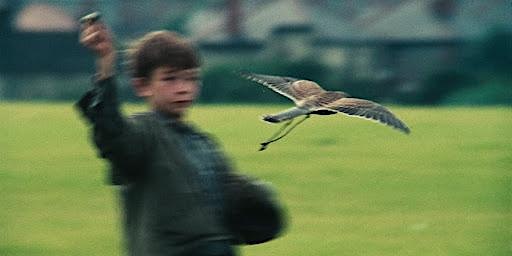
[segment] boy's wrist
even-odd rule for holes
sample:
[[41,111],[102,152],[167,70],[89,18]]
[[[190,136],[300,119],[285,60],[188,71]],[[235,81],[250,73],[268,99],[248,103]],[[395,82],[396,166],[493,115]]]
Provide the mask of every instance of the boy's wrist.
[[102,88],[105,87],[106,84],[110,84],[111,83],[110,81],[114,79],[114,75],[109,76],[105,76],[98,73],[95,73],[91,78],[92,83],[94,87],[98,87]]
[[102,56],[97,59],[97,71],[96,78],[99,80],[103,80],[111,77],[115,75],[116,57],[115,52],[111,52]]

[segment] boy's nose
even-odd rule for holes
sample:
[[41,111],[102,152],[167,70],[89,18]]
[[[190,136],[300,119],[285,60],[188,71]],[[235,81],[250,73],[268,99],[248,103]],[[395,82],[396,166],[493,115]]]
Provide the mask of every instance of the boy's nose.
[[194,84],[189,81],[186,81],[182,80],[178,82],[176,92],[180,94],[184,94],[192,92],[194,88]]

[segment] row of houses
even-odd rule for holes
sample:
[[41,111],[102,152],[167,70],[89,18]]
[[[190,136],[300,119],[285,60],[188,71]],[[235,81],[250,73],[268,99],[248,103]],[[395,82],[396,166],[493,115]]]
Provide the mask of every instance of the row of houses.
[[[232,60],[246,59],[240,56],[242,51],[249,58],[298,60],[312,58],[328,65],[333,71],[364,79],[392,79],[404,85],[413,85],[427,74],[455,65],[460,61],[465,46],[470,42],[477,40],[495,27],[500,26],[512,31],[512,5],[507,0],[479,1],[429,0],[363,1],[338,1],[337,7],[324,3],[327,1],[306,1],[283,0],[279,1],[269,1],[264,5],[246,8],[242,25],[243,37],[233,37],[228,31],[217,29],[226,15],[222,9],[207,9],[191,18],[189,30],[192,36],[203,46],[207,61],[218,63],[224,61],[227,55],[231,55]],[[206,22],[211,26],[196,26]],[[241,49],[231,51],[236,45]]]
[[[321,1],[297,0],[274,0],[240,1],[214,1],[210,6],[202,1],[188,1],[148,1],[144,6],[148,7],[153,2],[161,7],[160,12],[169,11],[169,17],[178,17],[180,11],[187,14],[182,20],[183,31],[194,40],[201,50],[207,67],[227,63],[237,63],[245,60],[296,61],[311,59],[325,64],[334,72],[342,73],[353,78],[370,79],[391,79],[406,89],[415,86],[424,75],[455,65],[459,61],[464,45],[478,38],[497,25],[512,30],[512,5],[506,0],[472,1],[445,0]],[[119,1],[79,1],[81,10],[70,11],[70,6],[55,5],[56,1],[25,1],[21,4],[11,5],[9,1],[0,1],[0,47],[2,54],[0,61],[0,74],[25,72],[42,73],[90,72],[92,59],[77,43],[78,29],[77,16],[91,9],[102,9],[114,29],[127,21],[121,13],[131,13],[131,23],[144,27],[146,17],[147,8],[137,8],[136,3]],[[120,40],[128,40],[133,35],[124,31]],[[147,29],[154,29],[155,24],[147,24]]]

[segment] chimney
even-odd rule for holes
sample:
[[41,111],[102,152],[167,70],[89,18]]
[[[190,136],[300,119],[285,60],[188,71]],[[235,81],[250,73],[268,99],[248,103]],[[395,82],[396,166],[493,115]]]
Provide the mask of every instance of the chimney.
[[431,3],[431,5],[432,13],[434,17],[440,20],[447,21],[453,19],[457,12],[457,1],[455,0],[436,0]]
[[241,4],[239,0],[226,0],[227,5],[226,24],[226,31],[230,38],[240,38],[242,35],[242,13]]

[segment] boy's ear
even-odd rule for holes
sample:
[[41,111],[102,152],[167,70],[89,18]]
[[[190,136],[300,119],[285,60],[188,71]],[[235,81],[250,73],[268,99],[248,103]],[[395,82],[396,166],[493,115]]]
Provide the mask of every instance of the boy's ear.
[[150,86],[149,87],[149,83],[148,79],[144,78],[132,78],[132,84],[136,94],[139,97],[147,97],[152,96],[153,93]]

